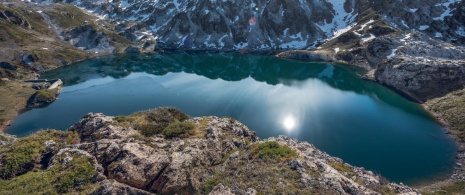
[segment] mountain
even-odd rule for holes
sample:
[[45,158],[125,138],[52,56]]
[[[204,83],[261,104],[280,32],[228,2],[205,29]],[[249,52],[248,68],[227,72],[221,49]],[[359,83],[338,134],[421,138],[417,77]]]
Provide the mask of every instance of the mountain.
[[[284,50],[277,57],[341,63],[362,67],[369,72],[363,77],[392,88],[424,105],[435,114],[460,145],[455,173],[446,182],[430,187],[435,192],[460,191],[465,184],[465,128],[463,121],[465,114],[465,1],[455,0],[285,0],[246,0],[242,1],[222,0],[176,0],[172,1],[142,0],[3,0],[0,6],[0,121],[2,129],[23,108],[28,96],[36,92],[21,80],[36,78],[43,72],[81,60],[108,54],[149,52],[167,50],[202,50],[247,52]],[[276,182],[277,190],[293,190],[297,192],[349,194],[362,194],[418,193],[405,186],[386,182],[382,178],[362,169],[350,166],[335,158],[326,155],[309,144],[283,137],[261,140],[239,122],[211,117],[188,119],[205,137],[172,138],[161,135],[149,137],[134,129],[161,129],[155,124],[137,124],[128,117],[111,117],[94,114],[87,116],[67,132],[45,131],[20,140],[0,134],[0,165],[7,165],[11,167],[0,166],[0,188],[5,187],[27,193],[43,192],[48,193],[117,193],[177,192],[187,189],[197,191],[207,190],[217,194],[254,194],[254,190],[267,191],[271,185],[251,182]],[[254,149],[261,146],[294,150],[299,157],[269,162],[254,155]],[[197,148],[210,147],[218,149],[211,153],[205,153]],[[289,177],[276,181],[272,174],[284,174]],[[108,74],[127,74],[109,70]],[[157,167],[148,166],[158,161]],[[247,166],[251,161],[254,169]],[[82,74],[83,79],[90,75]],[[303,181],[296,185],[295,180]]]
[[[137,1],[133,0],[94,1],[90,0],[63,0],[62,2],[68,3],[89,11],[104,18],[120,21],[133,21],[139,23],[133,28],[144,29],[157,38],[160,49],[226,50],[254,50],[306,49],[315,47],[326,40],[339,35],[351,27],[361,23],[366,15],[379,15],[379,19],[400,30],[422,31],[431,36],[450,42],[461,44],[465,43],[465,36],[464,3],[459,0],[410,0],[406,1],[398,0],[383,1],[371,0],[290,0],[286,1],[278,0],[251,0],[241,1],[223,0],[197,1],[182,0],[170,1],[148,0]],[[37,2],[58,2],[56,1],[42,1]]]

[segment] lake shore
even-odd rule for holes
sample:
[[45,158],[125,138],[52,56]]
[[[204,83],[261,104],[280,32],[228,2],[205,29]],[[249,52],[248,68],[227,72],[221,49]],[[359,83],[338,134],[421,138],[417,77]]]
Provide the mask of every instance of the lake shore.
[[[451,184],[455,182],[457,180],[454,180],[451,175],[451,179],[450,179],[446,181],[435,181],[434,180],[432,184],[427,184],[419,186],[415,186],[422,190],[427,190],[439,188],[437,187]],[[454,137],[454,133],[448,130],[452,127],[447,126],[447,124],[444,119],[440,118],[440,116],[436,114],[434,114],[431,110],[424,106],[425,110],[429,111],[428,112],[433,114],[439,121],[444,121],[440,123],[451,133],[447,133],[452,137],[453,137],[457,144],[461,144],[463,147],[463,141],[456,136]],[[455,168],[454,173],[455,174],[460,174],[460,170],[462,167],[458,168]],[[20,114],[23,110],[24,109],[17,109],[17,113]],[[23,100],[16,98],[15,101],[19,103]],[[26,91],[24,91],[20,90],[21,93],[26,93]],[[464,165],[463,160],[459,162]],[[461,152],[461,156],[463,154],[463,150],[459,152]],[[21,82],[19,81],[9,81],[12,82]],[[4,125],[3,125],[4,128],[8,126]]]

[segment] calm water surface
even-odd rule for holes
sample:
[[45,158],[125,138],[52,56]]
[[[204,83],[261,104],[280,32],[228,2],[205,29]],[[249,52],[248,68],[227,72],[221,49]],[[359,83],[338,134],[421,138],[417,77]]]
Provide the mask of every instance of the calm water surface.
[[191,116],[212,115],[234,117],[245,124],[263,138],[280,135],[286,135],[310,142],[331,155],[339,157],[351,164],[364,167],[382,175],[393,181],[414,184],[438,177],[444,176],[452,170],[456,151],[455,145],[445,134],[442,128],[418,105],[408,101],[385,87],[359,79],[363,71],[355,68],[330,64],[282,60],[271,56],[232,54],[196,54],[173,53],[164,55],[116,56],[100,58],[82,62],[46,73],[43,78],[61,78],[65,84],[61,94],[56,102],[48,106],[31,110],[19,116],[6,132],[20,136],[25,136],[43,128],[66,129],[89,112],[102,112],[107,115],[126,115],[137,111],[164,106],[175,106]]

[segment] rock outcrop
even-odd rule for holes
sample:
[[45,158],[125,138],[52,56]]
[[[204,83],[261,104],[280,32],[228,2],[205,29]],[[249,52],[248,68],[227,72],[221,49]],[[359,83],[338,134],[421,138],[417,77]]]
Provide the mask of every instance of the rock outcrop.
[[111,53],[115,50],[110,44],[110,37],[103,32],[95,28],[89,24],[86,24],[72,28],[67,31],[62,32],[60,36],[66,41],[70,42],[74,46],[83,50],[87,50],[96,52]]
[[456,46],[442,41],[435,40],[421,33],[408,33],[404,34],[394,34],[385,36],[380,39],[373,42],[372,45],[382,42],[386,44],[379,49],[387,52],[379,52],[372,55],[379,58],[379,55],[384,56],[389,53],[384,60],[379,63],[375,73],[375,80],[383,84],[390,86],[407,94],[411,97],[422,102],[434,98],[443,96],[453,91],[462,89],[465,85],[465,47]]
[[57,98],[59,94],[61,89],[57,88],[51,89],[46,88],[48,89],[41,89],[31,96],[27,102],[27,108],[33,108],[38,107],[49,104],[55,101]]
[[[129,117],[112,117],[101,114],[88,114],[68,130],[71,135],[77,135],[72,139],[68,138],[67,146],[52,140],[46,141],[44,148],[45,154],[53,153],[47,166],[47,170],[53,167],[65,167],[73,163],[73,159],[86,159],[92,165],[94,172],[91,181],[98,186],[93,193],[114,194],[150,194],[154,193],[169,194],[252,194],[274,192],[305,193],[344,194],[376,194],[380,193],[419,194],[416,190],[403,185],[390,183],[369,171],[349,165],[319,150],[309,143],[282,136],[265,140],[259,138],[245,126],[234,119],[213,117],[189,118],[183,122],[194,125],[193,133],[187,138],[169,138],[159,134],[147,137],[140,134],[140,127],[129,121],[141,121],[140,117],[148,117],[160,122],[166,120],[167,115],[157,116],[163,118],[153,118],[153,110],[136,114]],[[289,150],[277,157],[273,152],[264,157],[260,155],[276,148]],[[176,116],[179,112],[171,108],[159,108],[166,114]]]

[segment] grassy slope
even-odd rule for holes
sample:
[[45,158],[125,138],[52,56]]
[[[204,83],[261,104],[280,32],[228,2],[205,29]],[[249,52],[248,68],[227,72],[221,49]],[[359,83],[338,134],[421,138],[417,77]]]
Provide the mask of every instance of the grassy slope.
[[[14,5],[0,4],[0,11],[8,10],[18,15],[29,23],[31,28],[16,25],[0,18],[0,62],[9,62],[19,69],[13,70],[0,69],[4,74],[0,74],[0,77],[8,77],[10,81],[0,83],[0,131],[4,128],[3,123],[13,119],[25,107],[27,99],[36,92],[27,84],[20,81],[34,78],[34,73],[44,70],[49,70],[81,60],[97,56],[95,54],[80,50],[71,45],[67,42],[61,40],[54,28],[49,23],[41,14],[45,14],[50,17],[48,18],[61,29],[66,30],[80,25],[86,22],[110,36],[112,40],[111,45],[119,51],[123,51],[127,46],[131,44],[128,40],[118,35],[113,31],[115,27],[104,21],[92,16],[73,6],[66,4],[60,3],[45,5],[38,4],[31,7],[31,4],[18,1],[14,1]],[[37,61],[34,63],[35,69],[21,64],[21,54],[32,54]],[[37,10],[45,10],[41,13]]]

